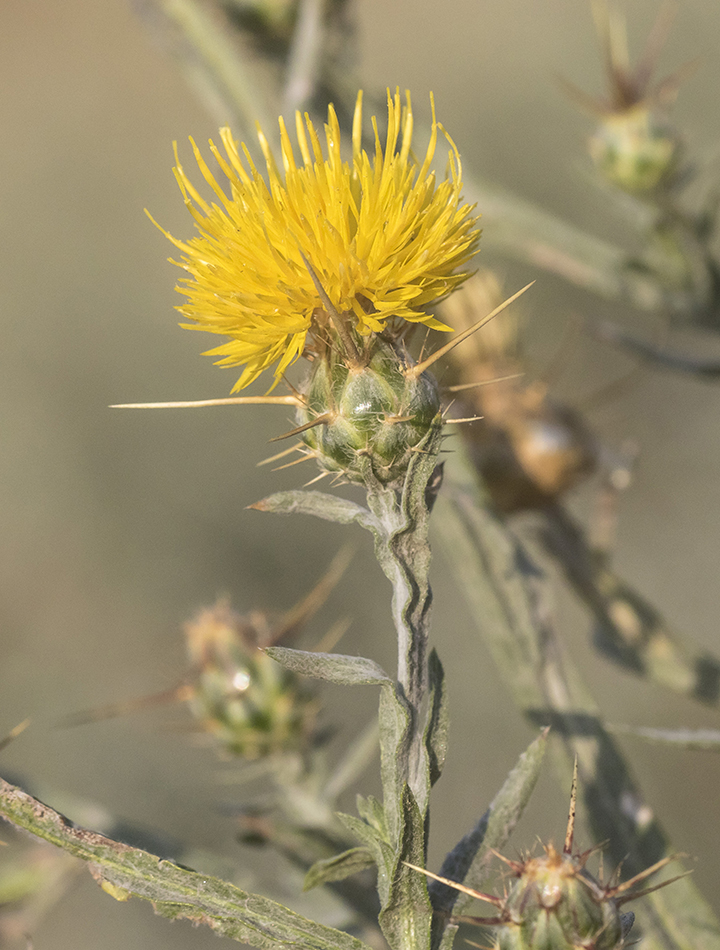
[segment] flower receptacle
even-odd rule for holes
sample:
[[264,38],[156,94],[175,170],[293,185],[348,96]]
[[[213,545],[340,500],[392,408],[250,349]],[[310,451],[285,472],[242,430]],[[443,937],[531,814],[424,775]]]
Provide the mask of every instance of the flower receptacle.
[[407,370],[414,365],[410,357],[396,345],[375,337],[371,354],[363,367],[349,366],[332,351],[315,361],[305,391],[305,404],[298,412],[298,421],[302,426],[320,419],[326,420],[307,429],[301,436],[324,470],[343,474],[350,481],[363,482],[364,460],[369,458],[374,476],[384,484],[390,484],[404,475],[412,453],[439,417],[440,399],[437,382],[427,371],[416,376]]

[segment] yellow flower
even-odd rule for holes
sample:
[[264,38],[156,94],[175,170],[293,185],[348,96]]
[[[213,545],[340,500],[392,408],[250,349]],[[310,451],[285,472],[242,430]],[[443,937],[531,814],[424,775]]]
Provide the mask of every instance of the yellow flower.
[[432,134],[421,166],[410,154],[413,118],[409,94],[403,109],[398,92],[388,98],[388,129],[384,149],[375,123],[375,147],[371,158],[361,147],[362,93],[358,95],[353,124],[351,163],[342,159],[339,123],[333,106],[329,106],[325,153],[310,118],[296,113],[296,132],[302,163],[298,166],[283,119],[279,119],[283,171],[279,170],[264,134],[257,131],[267,170],[266,183],[243,144],[239,149],[228,128],[219,131],[225,155],[210,141],[211,150],[230,186],[228,197],[191,139],[197,166],[218,200],[210,205],[193,186],[176,156],[175,176],[200,233],[185,243],[163,232],[185,255],[178,265],[188,272],[176,288],[187,296],[187,304],[177,309],[190,322],[182,326],[227,336],[229,341],[207,352],[221,365],[245,367],[232,392],[244,388],[274,363],[276,382],[320,332],[327,334],[328,318],[304,258],[309,262],[327,296],[357,335],[365,336],[407,321],[445,330],[449,329],[424,311],[428,304],[453,290],[468,274],[455,272],[473,256],[479,234],[471,208],[461,200],[461,167],[457,148],[445,132],[450,147],[447,176],[439,184],[431,167],[440,127],[433,112]]

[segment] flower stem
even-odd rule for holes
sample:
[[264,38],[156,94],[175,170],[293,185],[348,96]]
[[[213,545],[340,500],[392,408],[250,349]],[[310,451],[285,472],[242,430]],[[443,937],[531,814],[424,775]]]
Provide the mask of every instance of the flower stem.
[[401,493],[378,482],[367,465],[366,481],[368,505],[381,527],[376,534],[375,551],[379,564],[393,586],[392,613],[398,640],[398,661],[397,680],[410,715],[407,760],[398,759],[398,767],[408,773],[397,776],[399,787],[406,783],[412,791],[421,813],[425,813],[429,790],[428,754],[425,747],[423,709],[428,688],[427,650],[432,596],[428,575],[431,555],[428,537],[429,519],[434,493],[429,489],[436,467],[441,441],[441,422],[429,432],[409,466]]

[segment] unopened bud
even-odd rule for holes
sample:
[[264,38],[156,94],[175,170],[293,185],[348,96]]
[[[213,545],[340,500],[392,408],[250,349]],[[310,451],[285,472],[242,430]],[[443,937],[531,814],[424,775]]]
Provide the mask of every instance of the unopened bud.
[[647,194],[671,183],[679,167],[682,148],[680,141],[670,124],[642,102],[624,111],[607,114],[589,141],[589,152],[596,166],[605,178],[614,185],[631,194],[638,195]]
[[226,604],[221,603],[204,611],[186,629],[189,653],[197,674],[190,698],[191,710],[206,731],[215,736],[226,753],[254,760],[275,753],[302,750],[311,736],[318,710],[317,700],[297,676],[276,663],[257,644],[257,633],[247,621],[232,612]]
[[549,844],[543,856],[525,860],[502,908],[506,921],[497,931],[499,950],[574,950],[581,947],[590,950],[615,950],[623,944],[622,920],[617,904],[602,885],[591,876],[577,856],[559,853]]

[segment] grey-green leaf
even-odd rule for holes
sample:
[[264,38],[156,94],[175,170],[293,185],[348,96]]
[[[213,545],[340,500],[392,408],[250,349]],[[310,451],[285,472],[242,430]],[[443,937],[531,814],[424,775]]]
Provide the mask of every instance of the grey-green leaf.
[[406,701],[394,684],[386,684],[381,691],[379,717],[381,760],[381,775],[383,790],[383,802],[388,830],[391,840],[396,841],[400,833],[401,823],[400,801],[402,794],[401,776],[408,774],[408,767],[411,715]]
[[373,852],[367,847],[355,847],[331,858],[316,862],[308,871],[304,879],[303,890],[307,891],[320,885],[332,882],[341,881],[367,868],[376,866]]
[[435,648],[430,653],[428,664],[428,678],[429,694],[428,713],[424,738],[428,754],[430,784],[434,785],[441,775],[447,751],[449,719],[447,692],[445,688],[443,668]]
[[720,752],[720,730],[712,729],[665,729],[649,727],[635,727],[627,725],[605,723],[605,729],[609,732],[617,734],[634,736],[650,742],[675,746],[684,749]]
[[360,817],[379,832],[383,839],[389,842],[389,836],[384,808],[383,804],[372,795],[365,797],[359,794],[356,796],[356,804],[358,813]]
[[337,817],[344,826],[361,842],[368,847],[373,854],[378,870],[378,891],[382,902],[386,901],[390,885],[392,870],[395,858],[394,851],[386,841],[382,832],[367,822],[356,817],[342,813],[337,813]]
[[380,925],[392,950],[411,947],[415,950],[430,950],[432,911],[425,876],[407,866],[405,862],[419,866],[425,866],[425,832],[424,819],[408,785],[402,789],[401,802],[402,828],[398,852],[394,865],[390,889],[379,918]]
[[75,826],[60,814],[24,792],[0,779],[0,814],[14,824],[88,862],[92,873],[107,892],[119,899],[135,896],[152,902],[157,914],[173,919],[185,919],[208,925],[218,934],[266,950],[369,950],[367,945],[343,932],[311,921],[275,902],[261,896],[245,892],[225,881],[183,868],[149,853]]
[[273,494],[249,506],[250,509],[283,514],[291,514],[296,513],[314,515],[322,519],[342,524],[358,523],[367,528],[375,527],[375,520],[369,510],[344,498],[317,491],[293,490]]
[[389,684],[393,680],[372,660],[361,657],[297,650],[276,646],[265,649],[268,655],[286,668],[294,672],[343,685],[370,685]]
[[[521,756],[490,805],[477,824],[455,847],[444,860],[440,875],[478,890],[486,874],[486,868],[492,856],[491,849],[499,849],[504,846],[520,818],[538,778],[546,749],[548,729],[544,731],[535,739]],[[432,881],[429,886],[434,909],[440,914],[462,914],[472,899],[437,881]]]

